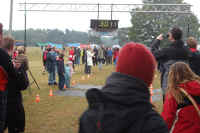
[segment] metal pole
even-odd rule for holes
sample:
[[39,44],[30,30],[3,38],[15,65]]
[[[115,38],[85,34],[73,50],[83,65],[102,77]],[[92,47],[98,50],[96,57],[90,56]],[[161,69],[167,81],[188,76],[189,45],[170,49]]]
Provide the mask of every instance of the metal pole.
[[12,27],[13,13],[13,0],[10,0],[10,14],[9,27],[9,36],[12,36]]
[[98,5],[98,14],[97,19],[99,19],[99,2]]
[[111,19],[112,21],[112,17],[113,9],[113,4],[111,4]]
[[25,0],[25,4],[24,9],[25,7],[25,13],[24,11],[25,15],[24,13],[25,20],[24,27],[24,45],[25,49],[27,45],[26,32],[26,0]]

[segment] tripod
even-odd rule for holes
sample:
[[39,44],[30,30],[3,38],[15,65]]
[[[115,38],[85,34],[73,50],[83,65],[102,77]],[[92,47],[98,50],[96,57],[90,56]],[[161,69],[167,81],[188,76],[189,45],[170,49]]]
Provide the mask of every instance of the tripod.
[[[30,83],[29,87],[30,86],[34,83],[35,83],[39,91],[40,89],[40,88],[32,73],[30,69],[28,69],[28,71],[33,80],[33,81],[34,82]],[[31,95],[31,90],[29,88],[29,92]]]

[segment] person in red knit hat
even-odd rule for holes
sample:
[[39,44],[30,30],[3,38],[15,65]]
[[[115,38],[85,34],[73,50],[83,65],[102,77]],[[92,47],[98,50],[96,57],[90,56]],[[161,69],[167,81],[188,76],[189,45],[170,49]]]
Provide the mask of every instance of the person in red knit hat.
[[164,121],[158,113],[152,109],[152,105],[150,102],[150,93],[148,88],[153,80],[154,74],[156,67],[156,62],[154,57],[152,54],[144,45],[132,42],[127,44],[120,50],[116,70],[117,71],[113,73],[107,78],[106,83],[102,89],[103,90],[99,90],[94,88],[87,91],[86,95],[89,107],[83,114],[80,119],[79,128],[79,133],[92,133],[96,132],[113,133],[168,133],[168,129]]

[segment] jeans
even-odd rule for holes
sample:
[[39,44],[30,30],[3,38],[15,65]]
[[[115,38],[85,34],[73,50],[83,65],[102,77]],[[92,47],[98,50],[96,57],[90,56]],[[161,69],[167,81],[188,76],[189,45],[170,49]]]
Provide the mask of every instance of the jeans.
[[64,88],[65,80],[64,74],[58,74],[59,80],[59,89],[62,90]]
[[102,69],[103,59],[99,59],[99,65],[98,66],[100,71]]
[[53,84],[56,83],[55,76],[55,71],[53,71],[49,73],[48,82],[49,84]]
[[65,84],[67,88],[70,88],[70,76],[67,74],[65,74]]
[[80,65],[80,56],[77,56],[77,63],[76,64]]

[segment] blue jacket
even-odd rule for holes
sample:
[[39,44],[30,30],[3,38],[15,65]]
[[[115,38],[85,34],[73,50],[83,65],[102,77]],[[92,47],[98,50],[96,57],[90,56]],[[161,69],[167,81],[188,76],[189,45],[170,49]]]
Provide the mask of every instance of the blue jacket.
[[51,51],[47,53],[46,67],[48,72],[52,72],[55,71],[56,61],[56,56],[57,54],[53,51]]
[[108,56],[112,56],[112,50],[108,50],[107,54]]

